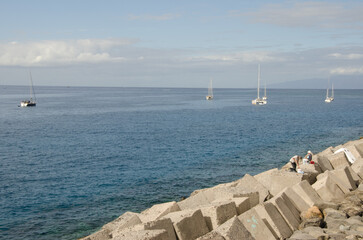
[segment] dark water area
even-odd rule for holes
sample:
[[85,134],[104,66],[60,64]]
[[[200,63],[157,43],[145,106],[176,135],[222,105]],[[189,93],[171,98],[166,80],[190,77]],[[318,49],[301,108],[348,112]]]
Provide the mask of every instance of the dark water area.
[[328,104],[324,102],[325,90],[268,90],[268,106],[253,106],[250,101],[256,97],[256,89],[214,89],[214,101],[205,101],[206,89],[128,88],[36,87],[37,106],[33,108],[21,108],[17,106],[28,95],[29,87],[0,86],[0,239],[76,239],[88,234],[127,211],[139,212],[155,204],[168,201],[179,201],[181,197],[187,196],[194,190],[241,178],[245,173],[254,174],[283,165],[295,154],[303,155],[309,150],[316,152],[363,136],[363,90],[335,90],[335,102]]

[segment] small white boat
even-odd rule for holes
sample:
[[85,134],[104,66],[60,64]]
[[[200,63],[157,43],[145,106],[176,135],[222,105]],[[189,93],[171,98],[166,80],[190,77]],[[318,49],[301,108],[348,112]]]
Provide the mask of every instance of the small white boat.
[[31,73],[29,70],[30,78],[30,100],[25,100],[21,101],[20,106],[21,107],[35,107],[36,105],[36,99],[33,86],[32,77]]
[[213,91],[212,84],[212,80],[211,78],[208,90],[208,95],[206,96],[206,100],[213,100]]
[[334,101],[334,88],[332,83],[332,94],[329,98],[329,88],[327,88],[327,92],[325,102],[328,103],[332,103],[330,102]]
[[253,100],[252,99],[252,104],[255,105],[266,105],[267,103],[267,96],[266,99],[260,98],[259,90],[260,86],[260,63],[258,66],[258,81],[257,94],[257,98]]

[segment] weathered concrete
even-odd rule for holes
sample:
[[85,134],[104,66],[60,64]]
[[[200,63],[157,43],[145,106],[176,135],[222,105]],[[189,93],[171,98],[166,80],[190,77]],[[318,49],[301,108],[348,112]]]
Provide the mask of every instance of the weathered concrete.
[[254,240],[254,239],[251,234],[238,218],[235,216],[217,228],[215,231],[216,232],[222,236],[227,240],[238,240],[242,239],[247,240]]
[[312,187],[306,180],[303,181],[293,186],[292,189],[294,191],[302,198],[308,203],[309,207],[316,205],[323,201],[322,199]]
[[139,214],[139,217],[142,222],[146,222],[153,221],[159,219],[167,214],[171,212],[179,211],[181,210],[178,205],[174,200],[173,202],[169,202],[160,204],[157,204],[148,209],[144,211]]
[[284,199],[286,201],[285,199],[288,199],[294,206],[299,212],[299,214],[310,207],[310,205],[305,199],[301,197],[290,187],[283,190],[283,195],[282,195]]
[[102,229],[104,229],[107,231],[112,235],[112,232],[115,231],[120,231],[123,229],[129,228],[141,223],[142,223],[139,217],[138,216],[139,214],[131,212],[125,212],[125,213],[113,221],[103,226]]
[[347,158],[346,157],[344,152],[340,152],[335,154],[329,155],[327,156],[331,164],[334,169],[343,168],[346,166],[350,166],[350,164]]
[[204,217],[206,223],[208,227],[209,231],[211,231],[228,220],[237,215],[236,206],[234,201],[225,201],[223,202],[217,202],[204,207],[200,208]]
[[355,146],[357,150],[360,154],[360,155],[363,159],[363,142],[361,139],[360,141],[355,143]]
[[267,221],[263,221],[263,220],[256,211],[254,207],[248,211],[238,216],[238,218],[246,228],[256,240],[263,239],[269,240],[272,239],[278,239],[277,235]]
[[160,219],[142,224],[143,226],[143,230],[150,230],[163,229],[167,231],[168,236],[168,240],[176,240],[176,237],[172,221],[168,218],[166,219]]
[[351,167],[356,174],[362,179],[363,179],[363,158],[358,158],[352,165]]
[[281,193],[281,194],[274,197],[267,202],[271,202],[277,209],[288,225],[293,231],[297,230],[300,223],[300,217],[295,215],[295,211],[298,215],[298,211],[292,204],[288,205],[290,203],[286,203],[281,195],[284,193]]
[[346,168],[337,169],[332,171],[331,173],[342,181],[345,185],[350,191],[355,190],[357,187],[356,182],[355,182],[351,173],[351,167],[349,166],[344,167]]
[[142,230],[138,231],[134,231],[121,233],[113,238],[111,239],[116,240],[168,240],[168,235],[166,231],[167,230]]
[[[333,170],[333,168],[329,160],[326,156],[326,155],[325,155],[321,153],[318,154],[313,156],[312,160],[319,166],[322,172],[323,172],[327,170]],[[330,154],[332,154],[331,152]]]
[[343,192],[331,177],[332,176],[328,175],[327,176],[319,180],[315,183],[312,186],[323,200],[328,202],[333,201],[338,201],[344,198],[344,194]]
[[240,188],[245,190],[247,192],[258,192],[259,194],[259,202],[261,203],[270,198],[270,194],[267,188],[265,187],[252,176],[248,174],[245,174],[245,176],[237,182],[236,188]]
[[251,208],[250,205],[250,199],[247,197],[238,197],[238,198],[220,199],[218,199],[212,202],[212,204],[218,203],[222,203],[227,201],[231,201],[235,203],[236,207],[237,215],[239,215],[247,211]]
[[[327,171],[318,176],[318,180],[320,180],[326,178],[328,176],[329,176],[331,181],[337,185],[344,194],[346,194],[350,192],[349,187],[349,185],[346,185],[342,179],[338,178],[337,174],[333,174],[333,171]],[[341,169],[336,169],[339,170]]]
[[208,233],[207,234],[200,237],[195,240],[226,240],[221,234],[214,231],[212,231]]
[[261,204],[260,204],[255,207],[256,211],[262,219],[266,219],[278,237],[284,239],[292,235],[292,231],[286,222],[283,217],[277,209],[272,203],[268,202],[265,203]]
[[166,215],[162,218],[170,218],[172,222],[177,236],[179,240],[186,240],[195,239],[204,235],[209,232],[207,225],[200,209],[196,210],[188,210],[173,212]]
[[80,239],[78,240],[104,240],[111,239],[110,233],[109,230],[103,229],[100,230],[90,235]]

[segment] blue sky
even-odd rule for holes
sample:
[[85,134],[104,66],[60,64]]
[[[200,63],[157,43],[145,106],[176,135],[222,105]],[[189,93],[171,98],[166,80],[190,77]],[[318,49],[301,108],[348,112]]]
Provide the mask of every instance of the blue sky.
[[363,77],[363,1],[357,1],[157,1],[90,1],[2,0],[0,4],[0,84],[23,85],[28,83],[28,68],[32,71],[35,84],[39,85],[86,86],[183,87],[207,87],[209,79],[213,79],[214,87],[226,87],[239,88],[256,86],[257,72],[257,65],[261,63],[261,79],[269,84],[305,79],[320,78],[332,78],[342,76]]

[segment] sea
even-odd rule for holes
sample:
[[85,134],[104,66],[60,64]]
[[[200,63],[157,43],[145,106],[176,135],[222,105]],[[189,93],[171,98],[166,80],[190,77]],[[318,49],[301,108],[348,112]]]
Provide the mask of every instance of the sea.
[[325,90],[292,90],[274,89],[268,90],[268,104],[263,106],[253,106],[250,101],[256,97],[256,89],[214,89],[214,101],[205,101],[206,89],[180,88],[141,88],[57,87],[35,86],[37,106],[30,108],[19,108],[20,101],[29,97],[29,86],[0,86],[0,239],[77,239],[90,234],[127,211],[139,212],[159,203],[179,200],[190,195],[192,191],[239,179],[247,173],[252,175],[285,165],[293,155],[305,155],[308,150],[316,153],[333,146],[363,137],[363,90],[335,90],[335,101],[329,104],[325,103]]

